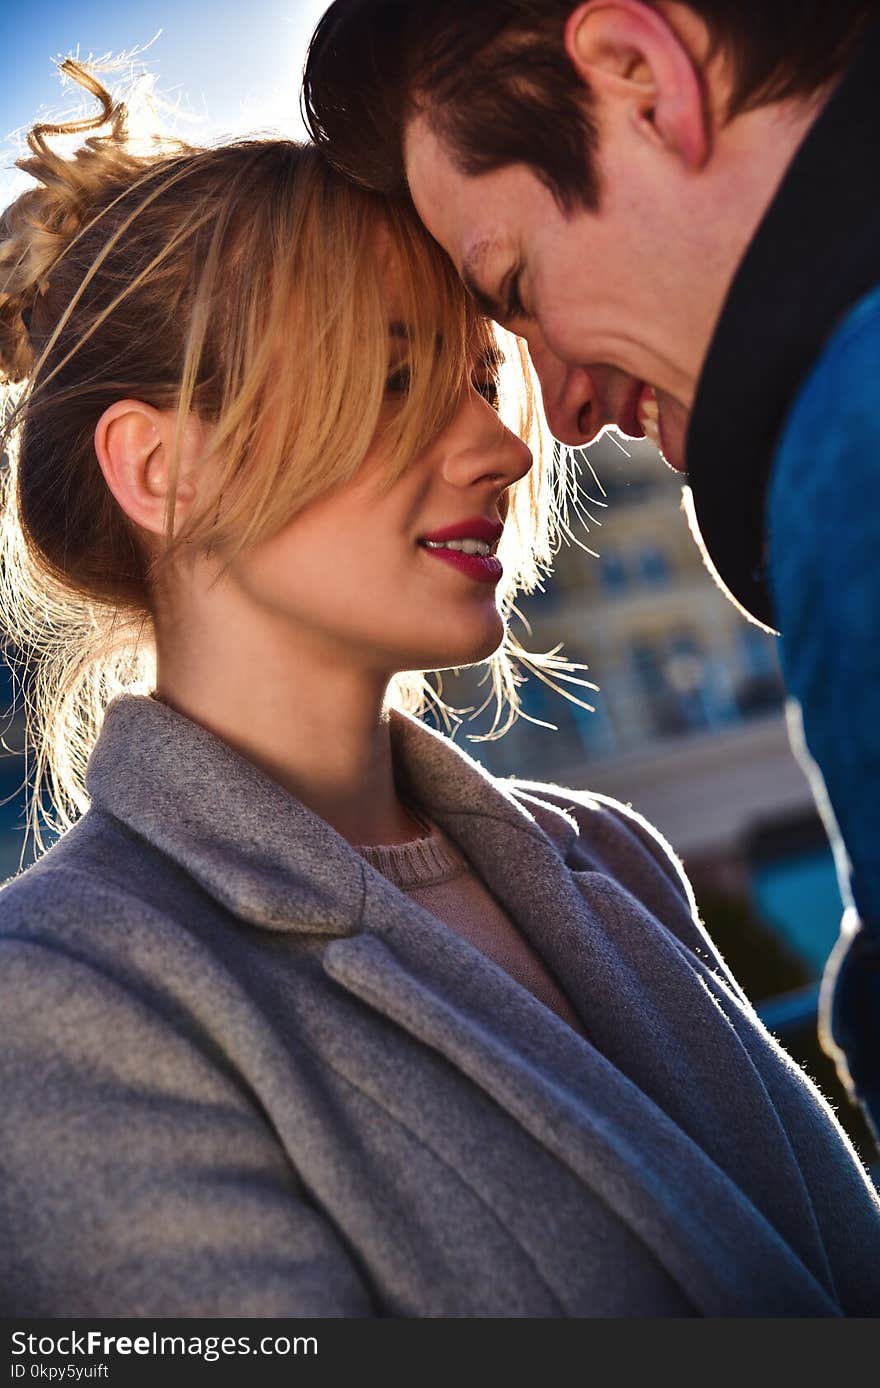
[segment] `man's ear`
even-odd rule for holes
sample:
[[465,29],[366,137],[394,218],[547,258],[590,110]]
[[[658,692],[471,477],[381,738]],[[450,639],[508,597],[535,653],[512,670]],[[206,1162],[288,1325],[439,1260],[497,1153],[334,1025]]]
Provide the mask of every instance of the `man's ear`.
[[672,26],[660,11],[639,0],[589,0],[572,11],[566,24],[564,38],[567,55],[584,83],[602,100],[626,103],[631,120],[641,134],[677,155],[687,169],[696,171],[703,166],[710,152],[709,120],[699,59],[691,53],[684,38],[705,39],[705,27],[695,14],[692,23],[685,21],[690,13],[686,5],[676,5],[682,33]]
[[[138,527],[158,535],[165,533],[175,435],[175,415],[134,400],[121,400],[106,408],[95,428],[94,444],[97,457],[109,489],[124,512]],[[175,519],[182,519],[197,493],[192,469],[199,442],[192,428],[184,429],[174,500]]]

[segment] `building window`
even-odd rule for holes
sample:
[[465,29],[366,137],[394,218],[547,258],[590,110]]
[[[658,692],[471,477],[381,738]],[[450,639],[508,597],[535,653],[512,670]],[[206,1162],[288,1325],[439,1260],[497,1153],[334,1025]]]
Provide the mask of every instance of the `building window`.
[[638,640],[631,646],[631,661],[635,683],[647,708],[649,725],[656,736],[674,736],[697,730],[720,726],[736,714],[720,686],[715,665],[694,635],[687,630],[664,634],[652,640]]
[[639,549],[637,558],[639,575],[646,585],[653,587],[664,587],[669,583],[671,576],[671,568],[667,556],[663,550],[652,544],[646,544]]
[[607,592],[613,594],[625,591],[630,586],[630,576],[623,555],[618,551],[613,549],[603,550],[600,556],[600,580],[602,588]]

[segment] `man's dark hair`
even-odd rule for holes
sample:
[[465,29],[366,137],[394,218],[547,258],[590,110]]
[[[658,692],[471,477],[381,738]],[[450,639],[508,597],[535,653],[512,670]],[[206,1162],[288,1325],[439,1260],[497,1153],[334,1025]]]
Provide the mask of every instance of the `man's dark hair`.
[[[462,173],[475,175],[522,163],[539,176],[564,210],[598,206],[597,133],[589,94],[565,53],[563,31],[577,0],[335,0],[320,22],[311,42],[305,73],[302,111],[314,139],[325,147],[335,165],[357,181],[385,193],[406,193],[402,141],[405,124],[417,110],[424,110]],[[689,5],[706,23],[714,49],[729,53],[734,77],[728,117],[772,101],[810,95],[841,71],[871,19],[879,12],[878,0],[689,0]]]

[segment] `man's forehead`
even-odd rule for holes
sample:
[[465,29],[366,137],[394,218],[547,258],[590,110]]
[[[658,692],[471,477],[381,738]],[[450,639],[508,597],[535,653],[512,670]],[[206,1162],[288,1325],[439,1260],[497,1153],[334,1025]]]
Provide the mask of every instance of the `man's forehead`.
[[417,116],[405,129],[404,154],[408,186],[415,208],[428,231],[453,255],[452,242],[457,239],[457,223],[460,211],[457,190],[449,182],[451,166],[439,141],[423,117]]
[[410,189],[417,201],[422,192],[429,193],[434,189],[443,189],[448,176],[454,172],[454,167],[442,142],[424,113],[418,112],[407,121],[403,131],[403,154],[407,177]]
[[442,140],[422,112],[412,118],[406,128],[404,150],[411,196],[422,221],[451,257],[465,280],[478,278],[492,255],[503,251],[510,238],[505,222],[505,201],[496,209],[495,185],[508,170],[475,177],[463,173],[456,167]]
[[456,260],[465,242],[474,239],[474,219],[480,216],[483,206],[479,185],[459,171],[442,141],[424,114],[416,114],[406,126],[404,137],[404,156],[410,193],[422,220],[435,237],[449,249],[450,243],[456,242]]

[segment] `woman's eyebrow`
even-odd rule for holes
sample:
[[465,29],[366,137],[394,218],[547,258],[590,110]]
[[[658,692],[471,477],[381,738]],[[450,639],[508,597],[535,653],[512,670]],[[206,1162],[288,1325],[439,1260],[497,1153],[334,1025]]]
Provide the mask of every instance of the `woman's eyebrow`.
[[[498,346],[494,344],[489,344],[479,351],[478,365],[491,370],[502,366],[505,361],[505,356]],[[390,337],[399,340],[409,341],[411,334],[408,326],[404,321],[396,320],[389,323],[388,330]],[[438,334],[437,341],[438,348],[442,346],[442,338]]]
[[[388,331],[390,337],[399,340],[406,341],[410,341],[414,335],[413,331],[407,323],[401,320],[396,320],[389,322]],[[442,345],[442,336],[438,332],[435,339],[438,347]]]

